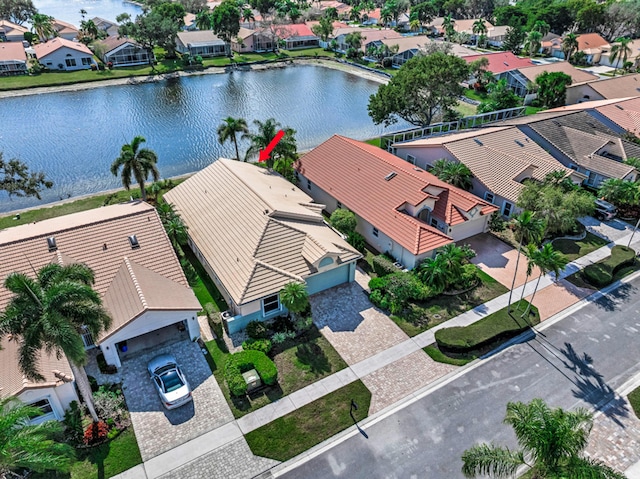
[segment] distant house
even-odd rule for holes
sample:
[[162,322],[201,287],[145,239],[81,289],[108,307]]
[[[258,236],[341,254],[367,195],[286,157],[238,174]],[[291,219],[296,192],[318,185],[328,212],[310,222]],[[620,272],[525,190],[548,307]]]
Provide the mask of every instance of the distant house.
[[104,32],[108,36],[118,36],[118,24],[100,17],[94,17],[92,20],[98,29]]
[[72,41],[77,39],[79,34],[79,29],[71,24],[57,19],[53,19],[52,26],[55,32],[55,37],[59,37],[68,40]]
[[[333,37],[337,44],[336,50],[345,53],[349,47],[346,42],[346,39],[349,34],[356,33],[360,33],[362,38],[362,50],[366,52],[370,45],[378,46],[383,45],[383,40],[392,40],[402,38],[402,35],[394,30],[384,29],[378,29],[354,27],[343,27],[335,30]],[[330,40],[328,43],[332,43]]]
[[502,126],[491,127],[472,131],[445,135],[393,144],[395,153],[418,167],[428,169],[432,167],[435,161],[443,158],[465,164],[474,175],[472,193],[497,206],[501,214],[508,217],[516,213],[518,197],[524,187],[523,182],[528,179],[543,180],[548,173],[558,170],[564,171],[567,177],[577,184],[584,180],[585,176],[564,165],[516,127]]
[[12,42],[0,42],[0,76],[23,74],[27,74],[27,59],[25,50],[22,43]]
[[573,84],[567,88],[567,105],[571,104],[589,101],[608,99],[633,97],[640,95],[640,74],[629,74],[610,78],[602,79],[598,79],[587,83]]
[[201,31],[185,31],[177,33],[176,46],[179,53],[188,53],[193,56],[209,57],[224,56],[229,53],[229,47],[226,42],[216,36],[212,30],[205,30]]
[[[585,33],[577,36],[578,46],[577,51],[582,52],[586,55],[586,60],[588,64],[595,64],[599,63],[602,52],[605,50],[611,49],[609,43],[597,33]],[[559,37],[554,39],[553,39],[548,43],[543,43],[543,48],[547,48],[551,56],[563,59],[565,59],[563,48],[563,39]]]
[[572,80],[572,84],[575,84],[597,80],[598,76],[581,69],[576,68],[568,62],[562,61],[542,65],[524,66],[498,74],[498,79],[506,78],[508,84],[513,91],[519,96],[524,97],[530,92],[529,87],[531,83],[535,83],[536,78],[544,72],[554,73],[559,72],[569,75]]
[[[623,68],[623,58],[621,54],[618,54],[615,62],[612,61],[611,56],[611,49],[617,44],[615,43],[608,46],[603,46],[599,64],[605,66],[609,66],[617,68]],[[626,62],[631,62],[632,68],[638,68],[640,65],[640,39],[634,39],[628,45],[628,47],[631,51],[627,58]]]
[[7,20],[0,19],[0,42],[22,42],[24,39],[24,34],[30,31],[25,27],[18,25]]
[[[457,19],[453,20],[453,30],[457,33],[465,33],[469,35],[471,42],[475,43],[476,39],[476,35],[473,31],[473,24],[480,19],[475,18],[473,19]],[[444,22],[444,17],[435,17],[428,27],[433,34],[441,35],[445,35]],[[488,21],[483,19],[484,24],[488,32],[495,26]]]
[[[515,55],[511,52],[496,52],[498,53],[478,54],[461,57],[469,64],[482,58],[486,58],[489,62],[486,70],[498,77],[502,74],[508,71],[520,68],[529,67],[534,65],[529,58],[521,58]],[[474,77],[470,79],[470,85],[477,81]]]
[[119,38],[116,36],[110,36],[96,43],[100,45],[98,49],[102,52],[100,58],[106,64],[110,62],[114,67],[119,67],[141,65],[145,65],[150,63],[149,52],[133,40],[125,37]]
[[196,15],[192,13],[186,13],[183,19],[184,23],[183,30],[190,31],[198,30],[197,26],[196,25]]
[[316,201],[325,204],[327,213],[342,207],[351,211],[357,216],[357,231],[362,234],[367,242],[380,252],[387,252],[406,268],[412,269],[423,259],[434,255],[436,249],[487,230],[489,216],[498,208],[470,193],[443,182],[433,175],[377,147],[338,135],[334,136],[301,157],[295,165],[299,183]]
[[235,39],[232,40],[231,45],[232,50],[239,53],[252,52],[264,52],[275,51],[277,48],[277,37],[268,30],[255,30],[241,27],[238,34]]
[[286,308],[281,304],[279,294],[283,287],[291,282],[304,284],[309,295],[354,280],[356,261],[362,256],[324,221],[322,213],[324,205],[314,203],[311,197],[274,172],[248,163],[225,159],[219,159],[165,194],[165,200],[173,204],[188,228],[189,244],[228,303],[230,310],[225,316],[229,332],[234,333],[245,328],[250,321],[262,321],[286,313]]
[[322,0],[315,2],[313,2],[312,6],[319,6],[319,10],[323,13],[329,8],[335,8],[338,14],[338,18],[343,20],[347,20],[351,11],[351,6],[345,3],[335,0]]
[[283,42],[283,48],[289,50],[318,47],[320,39],[311,30],[306,24],[291,24],[287,25],[279,25],[273,27],[273,31],[278,38]]
[[502,48],[507,32],[510,27],[505,25],[501,26],[496,26],[489,28],[486,34],[487,42],[489,45],[498,48]]
[[38,61],[44,66],[52,70],[71,71],[85,69],[90,69],[92,64],[94,64],[93,53],[88,47],[81,43],[68,40],[58,37],[43,43],[36,44],[34,48]]
[[590,114],[604,123],[618,134],[623,135],[628,132],[640,138],[640,97],[626,99],[621,99],[605,102],[600,102],[605,104],[592,106],[590,102],[581,104],[587,109]]
[[[424,35],[413,35],[411,36],[401,36],[398,38],[386,38],[367,43],[365,45],[365,51],[372,45],[376,46],[385,45],[391,51],[394,46],[398,47],[397,52],[391,56],[392,60],[392,67],[399,68],[405,63],[419,53],[424,51],[429,46],[434,43],[434,40]],[[451,53],[456,56],[462,57],[475,54],[475,51],[464,46],[456,44],[450,44],[452,49]]]

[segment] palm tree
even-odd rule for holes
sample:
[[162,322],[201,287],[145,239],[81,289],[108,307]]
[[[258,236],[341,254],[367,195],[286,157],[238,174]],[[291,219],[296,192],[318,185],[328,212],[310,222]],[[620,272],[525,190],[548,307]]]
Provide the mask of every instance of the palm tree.
[[537,20],[534,24],[532,30],[541,33],[542,37],[543,37],[549,33],[550,29],[550,25],[546,22],[543,20]]
[[574,411],[566,411],[560,408],[551,409],[540,399],[534,399],[529,403],[509,402],[504,422],[513,427],[516,437],[521,449],[517,450],[486,444],[477,445],[465,451],[462,456],[463,465],[462,472],[467,478],[473,478],[479,475],[490,475],[497,478],[514,477],[519,468],[525,466],[533,471],[533,477],[541,479],[565,477],[580,478],[622,479],[626,477],[596,460],[584,457],[582,453],[586,447],[593,423],[593,416],[585,409],[580,408]]
[[12,273],[6,278],[4,285],[13,295],[0,321],[0,332],[20,339],[18,364],[22,372],[27,379],[41,382],[44,378],[39,370],[40,364],[38,360],[41,350],[59,355],[64,355],[69,361],[76,383],[94,421],[99,421],[93,403],[91,390],[84,366],[87,357],[81,334],[88,332],[95,338],[110,326],[111,319],[103,306],[99,294],[90,287],[94,282],[94,272],[88,267],[81,264],[61,266],[55,262],[42,267],[33,279],[22,273]]
[[352,7],[349,17],[351,21],[359,23],[361,22],[362,17],[361,13],[362,7],[361,5],[356,5]]
[[353,32],[345,35],[345,44],[348,45],[347,56],[351,58],[358,58],[362,52],[361,50],[363,39],[361,32]]
[[415,32],[421,29],[422,24],[418,18],[412,18],[409,23],[410,29],[411,31]]
[[617,66],[621,58],[623,67],[627,61],[628,57],[632,54],[632,49],[629,45],[632,43],[632,39],[628,37],[620,37],[615,40],[616,43],[612,46],[610,53],[610,58],[611,62],[614,66],[614,77],[618,68]]
[[[508,311],[511,312],[511,304],[513,292],[515,285],[520,258],[523,244],[538,243],[542,238],[544,232],[545,226],[544,220],[536,218],[534,213],[526,210],[512,220],[515,228],[516,237],[518,238],[518,246],[516,264],[508,301]],[[524,285],[523,290],[524,293]]]
[[539,285],[542,276],[550,272],[554,272],[557,281],[562,268],[563,270],[569,262],[566,256],[555,250],[551,242],[545,244],[529,259],[540,271],[531,299],[522,317],[525,317],[529,312]]
[[562,49],[565,56],[566,61],[569,62],[573,54],[578,48],[578,44],[577,35],[574,33],[568,33],[562,41]]
[[444,30],[445,34],[445,40],[449,41],[451,36],[455,33],[454,24],[455,22],[450,14],[446,15],[443,19],[442,26]]
[[18,399],[13,397],[8,397],[0,400],[0,477],[4,477],[12,471],[26,469],[41,473],[47,470],[65,472],[69,470],[74,453],[73,449],[67,444],[56,442],[53,438],[61,433],[63,429],[62,424],[57,421],[45,421],[38,424],[31,424],[31,419],[43,413],[39,408],[26,405]]
[[31,20],[33,32],[39,37],[40,42],[44,42],[50,37],[54,36],[55,32],[53,25],[54,18],[50,16],[43,14],[37,13],[32,16]]
[[286,284],[280,292],[280,302],[295,316],[296,314],[304,312],[309,307],[308,294],[305,284],[293,282]]
[[129,191],[133,177],[140,187],[142,200],[146,200],[145,181],[151,173],[154,181],[158,181],[160,175],[156,165],[158,159],[157,155],[153,150],[145,148],[140,149],[140,145],[147,140],[141,136],[136,136],[130,144],[126,144],[122,146],[120,156],[111,164],[111,173],[116,177],[121,167],[122,169],[121,177],[123,186]]
[[440,159],[435,162],[431,171],[431,173],[438,177],[439,179],[456,187],[469,191],[472,187],[472,183],[473,175],[467,166],[462,163]]
[[437,254],[434,258],[427,258],[419,264],[418,277],[429,287],[436,291],[444,291],[448,285],[448,281],[447,277],[449,273],[447,269],[446,258],[442,255]]
[[253,121],[258,130],[254,135],[250,133],[243,135],[243,138],[247,138],[251,140],[251,145],[246,154],[247,157],[256,153],[266,148],[280,130],[284,131],[285,135],[276,145],[266,163],[269,168],[273,167],[275,160],[282,158],[297,159],[297,148],[294,129],[282,127],[282,125],[273,118],[269,118],[264,122],[257,120]]
[[616,178],[609,178],[601,183],[598,192],[599,196],[606,200],[618,205],[629,205],[640,202],[640,183]]
[[219,140],[222,145],[228,140],[230,140],[234,143],[236,154],[236,160],[240,160],[237,139],[237,133],[241,133],[245,136],[249,132],[246,120],[241,118],[237,119],[228,116],[219,127],[217,131]]
[[386,28],[388,25],[393,19],[393,13],[391,9],[385,4],[381,9],[380,14],[380,19],[383,23],[383,26]]
[[179,257],[185,256],[182,247],[188,243],[188,228],[184,223],[180,216],[174,213],[170,218],[162,223],[174,249]]
[[251,25],[251,22],[255,22],[255,16],[251,8],[244,8],[242,11],[242,18],[243,22],[247,22]]
[[539,52],[541,46],[541,42],[543,35],[539,31],[533,30],[528,34],[526,41],[527,48],[529,52],[529,56],[532,57]]
[[202,10],[196,14],[195,23],[197,30],[211,30],[211,16],[210,12],[206,10]]
[[484,19],[480,18],[473,23],[472,27],[472,31],[473,33],[476,37],[476,47],[478,47],[479,39],[481,35],[486,35],[487,31],[487,27],[485,22]]

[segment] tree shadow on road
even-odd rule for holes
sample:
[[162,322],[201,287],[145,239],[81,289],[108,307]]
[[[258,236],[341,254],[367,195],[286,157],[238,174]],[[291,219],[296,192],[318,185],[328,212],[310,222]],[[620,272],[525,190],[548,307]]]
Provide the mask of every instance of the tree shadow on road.
[[595,303],[596,306],[609,312],[620,310],[621,305],[627,302],[632,294],[636,292],[636,288],[630,284],[626,283],[621,285],[613,291],[596,300]]

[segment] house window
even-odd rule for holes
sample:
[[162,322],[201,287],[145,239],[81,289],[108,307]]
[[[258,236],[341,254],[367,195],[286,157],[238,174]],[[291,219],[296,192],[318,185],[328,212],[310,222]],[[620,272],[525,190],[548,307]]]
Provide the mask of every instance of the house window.
[[341,209],[342,207],[342,203],[338,201],[337,202],[337,209]]
[[72,67],[76,66],[76,60],[73,58],[69,58],[71,59],[66,59],[65,62],[67,67]]
[[42,414],[37,416],[32,416],[31,421],[34,425],[45,421],[50,420],[56,419],[55,414],[48,398],[45,398],[28,404],[29,406],[40,409]]
[[513,204],[509,203],[510,202],[505,201],[503,207],[503,215],[508,217],[511,215],[513,207]]
[[408,162],[415,165],[416,158],[413,155],[407,154],[406,159]]
[[268,314],[280,310],[279,294],[274,295],[270,296],[263,299],[262,302],[263,314],[267,315]]
[[374,227],[373,230],[373,235],[376,237],[378,237],[379,233],[378,229]]
[[311,190],[311,186],[312,184],[310,180],[308,178],[307,181],[307,189]]
[[82,65],[91,65],[92,63],[92,59],[87,57],[85,57],[81,59],[82,61]]
[[485,200],[491,202],[489,203],[495,204],[494,202],[495,198],[493,194],[489,192],[486,192],[484,196],[484,198]]
[[438,228],[438,223],[437,219],[433,218],[432,218],[430,223],[432,227]]

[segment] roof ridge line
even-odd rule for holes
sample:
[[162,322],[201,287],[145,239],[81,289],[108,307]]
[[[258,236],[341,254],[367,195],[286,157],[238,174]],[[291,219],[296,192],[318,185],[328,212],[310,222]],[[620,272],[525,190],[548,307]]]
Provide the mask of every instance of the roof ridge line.
[[302,283],[306,283],[302,277],[293,274],[289,272],[258,259],[254,259],[256,265],[262,266],[266,268],[279,273],[283,275],[302,282]]
[[127,256],[125,256],[124,259],[125,264],[135,287],[144,309],[148,309],[148,304],[145,297],[141,287],[138,281],[132,266],[131,262]]
[[[231,168],[229,168],[225,162],[219,162],[232,176],[240,181],[244,185],[264,204],[269,207],[269,215],[276,210],[273,206],[264,199],[253,187],[240,176],[235,173]],[[230,161],[235,161],[230,159],[222,157],[218,159],[224,159]],[[268,168],[264,170],[269,171]]]

